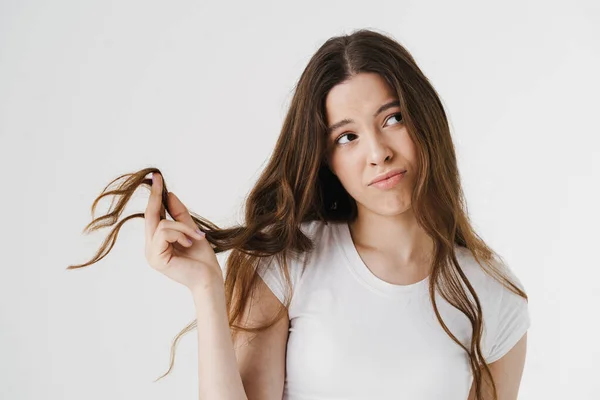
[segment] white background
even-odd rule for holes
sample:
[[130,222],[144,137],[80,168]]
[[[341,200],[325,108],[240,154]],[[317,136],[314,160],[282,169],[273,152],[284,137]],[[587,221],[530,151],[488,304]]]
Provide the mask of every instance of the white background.
[[[143,219],[126,223],[110,255],[91,267],[67,272],[66,266],[85,262],[94,255],[108,231],[83,236],[82,228],[91,221],[90,206],[103,187],[119,175],[151,166],[161,168],[169,186],[192,210],[224,227],[241,219],[242,202],[271,153],[296,82],[310,57],[328,37],[367,27],[394,35],[413,55],[440,94],[449,115],[471,218],[482,237],[508,261],[529,292],[532,324],[520,399],[598,399],[600,388],[598,377],[600,278],[598,252],[600,158],[599,133],[600,10],[597,2],[515,1],[391,1],[203,2],[181,1],[1,1],[0,6],[0,207],[3,211],[0,280],[0,399],[195,399],[197,395],[196,331],[185,336],[178,346],[175,369],[166,379],[151,383],[168,368],[171,340],[195,315],[188,290],[148,267],[144,257]],[[149,193],[140,189],[124,214],[143,212]],[[109,201],[100,204],[96,217],[108,208]]]

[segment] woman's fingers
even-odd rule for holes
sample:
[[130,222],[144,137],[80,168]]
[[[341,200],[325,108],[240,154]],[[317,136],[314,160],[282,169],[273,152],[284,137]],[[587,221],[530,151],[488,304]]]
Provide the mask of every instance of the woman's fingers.
[[201,239],[204,237],[196,232],[194,227],[191,227],[182,222],[179,221],[161,220],[158,227],[159,230],[172,230],[181,232],[181,233],[196,239]]
[[[183,246],[187,247],[191,246],[190,239],[183,233],[179,231],[168,229],[159,229],[154,239],[161,243],[168,243],[165,248],[170,244],[178,243]],[[160,249],[163,251],[164,251],[164,249]]]
[[[145,213],[146,239],[145,255],[150,265],[170,278],[192,289],[209,281],[219,280],[223,278],[221,269],[213,249],[208,241],[204,240],[205,236],[201,233],[196,232],[198,227],[187,209],[179,199],[172,193],[166,193],[161,173],[154,173],[154,179],[151,187],[151,191]],[[173,218],[173,220],[167,220],[165,216],[165,207]]]
[[192,245],[189,241],[188,237],[182,232],[170,229],[161,229],[159,228],[153,238],[156,243],[154,246],[157,253],[151,256],[160,261],[157,263],[152,263],[152,265],[159,266],[166,266],[174,256],[173,250],[167,252],[167,249],[175,243],[177,243],[186,248]]
[[[165,212],[162,203],[162,176],[158,173],[154,173],[150,196],[145,213],[147,241],[151,239],[161,220],[166,220]],[[179,221],[183,223],[194,230],[198,228],[185,206],[174,193],[169,192],[167,199],[169,212],[171,216],[175,221]]]
[[146,210],[144,215],[145,221],[145,225],[146,243],[150,243],[160,221],[162,202],[161,196],[162,194],[162,178],[159,173],[153,173],[153,182],[151,187],[151,191]]
[[178,197],[172,192],[168,192],[168,202],[170,213],[173,219],[182,223],[194,230],[198,229],[198,227],[190,215],[188,210]]
[[[168,263],[173,256],[173,249],[168,249],[172,244],[177,242],[184,247],[189,248],[194,244],[190,242],[190,238],[197,240],[203,239],[203,236],[198,234],[191,228],[181,222],[166,220],[161,220],[152,238],[151,245],[147,247],[146,257],[150,260],[155,259],[159,260],[159,265],[164,265]],[[188,255],[195,259],[201,254],[200,250],[193,251],[193,249],[190,249]]]

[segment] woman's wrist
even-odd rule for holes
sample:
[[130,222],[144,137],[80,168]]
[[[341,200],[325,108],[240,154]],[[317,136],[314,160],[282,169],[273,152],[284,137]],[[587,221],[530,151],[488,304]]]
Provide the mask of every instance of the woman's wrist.
[[206,298],[206,296],[213,296],[217,293],[224,292],[224,280],[222,276],[216,276],[212,278],[204,280],[203,282],[199,283],[193,287],[189,288],[193,298],[196,299],[202,300]]

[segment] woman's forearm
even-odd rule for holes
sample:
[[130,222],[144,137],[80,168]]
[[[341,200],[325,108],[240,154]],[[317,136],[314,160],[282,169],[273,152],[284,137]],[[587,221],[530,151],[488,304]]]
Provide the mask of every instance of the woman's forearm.
[[199,399],[201,400],[247,400],[239,370],[232,342],[228,321],[223,283],[218,281],[214,285],[192,292],[197,316]]

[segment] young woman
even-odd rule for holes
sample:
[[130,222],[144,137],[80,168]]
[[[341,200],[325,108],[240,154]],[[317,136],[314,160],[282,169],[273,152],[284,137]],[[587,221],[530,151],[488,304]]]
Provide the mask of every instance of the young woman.
[[[187,209],[168,188],[159,170],[154,167],[118,177],[126,179],[115,190],[105,190],[92,205],[92,212],[101,197],[115,195],[116,207],[87,225],[90,230],[116,225],[94,259],[73,269],[93,264],[108,254],[124,221],[141,216],[146,220],[146,258],[151,266],[190,289],[196,308],[196,319],[176,337],[172,350],[170,372],[177,340],[197,325],[198,331],[199,394],[201,399],[283,399],[436,399],[516,399],[525,362],[526,332],[530,324],[527,297],[519,280],[498,255],[483,242],[469,222],[447,118],[438,95],[406,49],[389,37],[368,29],[327,40],[316,52],[300,78],[272,156],[245,203],[245,225],[222,229]],[[146,213],[134,214],[116,223],[128,200],[139,185],[152,185]]]

